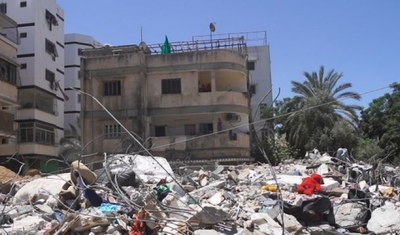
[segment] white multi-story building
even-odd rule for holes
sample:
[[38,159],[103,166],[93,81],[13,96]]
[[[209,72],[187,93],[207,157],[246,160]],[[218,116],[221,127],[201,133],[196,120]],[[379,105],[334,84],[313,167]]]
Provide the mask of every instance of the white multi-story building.
[[261,45],[251,45],[251,44],[247,47],[248,59],[247,66],[249,73],[249,85],[250,83],[249,91],[251,95],[251,103],[252,121],[254,125],[254,129],[256,133],[259,138],[265,138],[268,133],[264,130],[265,122],[260,120],[265,119],[265,117],[263,117],[261,112],[264,106],[271,107],[273,102],[272,93],[271,66],[269,45],[265,44]]
[[77,132],[76,134],[80,135],[79,118],[80,120],[81,105],[80,100],[82,95],[72,89],[72,88],[80,90],[81,85],[80,82],[80,64],[81,60],[82,50],[90,48],[91,49],[95,48],[102,47],[102,44],[97,41],[92,37],[87,35],[79,34],[65,34],[65,64],[64,68],[65,76],[65,94],[70,98],[65,102],[64,114],[65,132],[67,136],[68,131],[72,131],[71,128],[72,125]]
[[27,167],[39,169],[43,171],[49,171],[57,169],[58,163],[54,161],[47,161],[58,156],[58,144],[64,133],[64,96],[62,92],[64,88],[64,11],[55,0],[32,0],[28,1],[12,0],[0,0],[0,10],[17,22],[20,36],[17,59],[20,66],[21,85],[18,90],[19,95],[18,100],[20,106],[17,115],[16,122],[18,122],[18,139],[19,143],[17,152],[27,160]]

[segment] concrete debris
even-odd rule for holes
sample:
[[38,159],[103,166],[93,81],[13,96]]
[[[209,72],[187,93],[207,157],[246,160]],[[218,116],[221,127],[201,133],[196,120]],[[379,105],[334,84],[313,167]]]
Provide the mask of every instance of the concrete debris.
[[400,220],[397,216],[400,212],[400,200],[398,183],[399,173],[396,167],[386,167],[386,175],[393,178],[384,182],[377,182],[368,177],[372,169],[370,165],[363,163],[342,164],[350,159],[347,150],[341,149],[340,154],[335,157],[320,153],[316,150],[308,154],[308,158],[301,160],[287,160],[277,166],[272,167],[266,164],[259,164],[228,166],[219,165],[191,166],[179,166],[175,171],[164,158],[138,155],[119,155],[105,156],[104,169],[93,172],[81,162],[77,161],[71,164],[70,172],[45,176],[32,168],[25,176],[20,176],[4,167],[0,167],[1,205],[0,234],[115,234],[219,234],[234,234],[239,235],[262,234],[302,234],[306,235],[339,234],[393,233],[400,230]]

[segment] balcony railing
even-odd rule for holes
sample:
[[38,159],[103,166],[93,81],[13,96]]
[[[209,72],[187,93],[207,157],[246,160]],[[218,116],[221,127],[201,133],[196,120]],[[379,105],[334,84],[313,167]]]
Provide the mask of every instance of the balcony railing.
[[237,133],[223,132],[225,133],[214,134],[216,135],[198,136],[175,136],[155,137],[151,138],[152,147],[151,150],[156,151],[162,151],[173,150],[180,151],[184,150],[191,151],[189,150],[210,149],[219,149],[236,147],[243,148],[249,148],[250,144],[249,139],[249,135],[242,133]]

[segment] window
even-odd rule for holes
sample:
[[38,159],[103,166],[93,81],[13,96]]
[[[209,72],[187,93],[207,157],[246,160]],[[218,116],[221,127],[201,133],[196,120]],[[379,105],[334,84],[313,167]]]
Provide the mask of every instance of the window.
[[49,85],[52,90],[57,90],[57,88],[55,82],[55,73],[51,72],[50,70],[46,69],[45,74],[45,78],[48,82],[49,80]]
[[211,123],[201,123],[199,126],[199,130],[200,134],[206,134],[213,133],[213,124]]
[[58,57],[58,54],[56,49],[56,45],[54,43],[47,39],[45,39],[45,48],[46,52],[53,56],[54,57]]
[[0,12],[4,14],[7,14],[7,3],[0,3]]
[[165,126],[155,126],[155,136],[157,137],[161,137],[166,136],[166,130]]
[[51,93],[41,89],[31,88],[27,88],[29,89],[20,89],[18,92],[18,102],[20,105],[19,109],[37,109],[50,114],[54,115],[58,115],[57,110],[57,100],[55,95]]
[[181,92],[181,79],[179,78],[175,79],[163,79],[162,82],[162,94],[180,94]]
[[26,1],[22,1],[21,3],[20,1],[20,7],[26,7],[27,6],[27,2]]
[[247,69],[250,70],[255,70],[255,62],[253,61],[248,61],[247,64]]
[[20,69],[26,69],[27,68],[27,64],[25,63],[21,64],[20,65]]
[[52,13],[47,10],[46,11],[45,17],[49,27],[49,30],[53,30],[52,29],[53,24],[54,26],[58,26],[58,22],[56,18]]
[[55,144],[55,132],[54,127],[50,126],[52,125],[38,123],[36,122],[30,122],[26,123],[20,123],[19,126],[19,139],[20,143],[25,143],[34,142],[42,144],[53,145]]
[[262,128],[261,133],[262,140],[264,140],[268,138],[268,130],[267,129],[263,129]]
[[6,138],[1,138],[1,143],[0,144],[8,144],[8,139]]
[[195,124],[186,124],[185,127],[185,135],[195,135],[196,131],[196,127]]
[[81,94],[77,94],[77,99],[78,103],[81,103]]
[[116,139],[121,137],[121,134],[122,130],[120,125],[116,124],[112,124],[108,125],[104,125],[103,127],[103,131],[104,137],[106,139]]
[[104,85],[104,96],[116,96],[121,95],[121,82],[119,81],[114,81],[110,82],[105,82]]
[[20,34],[20,38],[27,38],[27,33],[25,32],[21,32]]
[[253,94],[251,95],[256,94],[256,84],[252,84],[251,86],[250,84],[250,94]]
[[79,69],[77,72],[77,76],[79,80],[81,78],[81,74]]
[[16,77],[17,71],[16,66],[4,60],[0,59],[0,80],[2,80],[12,84],[16,85],[17,79],[17,75]]
[[83,49],[82,48],[78,48],[78,56],[82,56],[83,54]]

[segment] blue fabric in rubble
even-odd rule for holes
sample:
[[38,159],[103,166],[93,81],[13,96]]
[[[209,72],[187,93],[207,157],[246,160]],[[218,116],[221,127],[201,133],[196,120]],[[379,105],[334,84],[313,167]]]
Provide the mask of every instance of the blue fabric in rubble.
[[112,213],[116,211],[119,211],[122,207],[121,205],[113,203],[109,203],[110,202],[106,203],[102,203],[99,208],[100,211],[104,213]]

